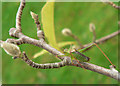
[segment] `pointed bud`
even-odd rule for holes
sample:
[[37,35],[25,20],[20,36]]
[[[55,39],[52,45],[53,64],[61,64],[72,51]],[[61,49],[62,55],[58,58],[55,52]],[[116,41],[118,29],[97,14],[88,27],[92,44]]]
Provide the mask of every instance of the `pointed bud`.
[[0,44],[3,49],[4,49],[6,53],[14,57],[19,56],[20,56],[21,52],[18,46],[14,44],[5,42],[3,42]]
[[95,30],[95,25],[92,23],[90,23],[89,26],[90,32],[96,31]]
[[30,13],[33,19],[38,19],[38,15],[34,13],[31,11],[30,12]]
[[72,33],[70,29],[69,28],[65,28],[62,30],[62,34],[66,36],[70,36]]

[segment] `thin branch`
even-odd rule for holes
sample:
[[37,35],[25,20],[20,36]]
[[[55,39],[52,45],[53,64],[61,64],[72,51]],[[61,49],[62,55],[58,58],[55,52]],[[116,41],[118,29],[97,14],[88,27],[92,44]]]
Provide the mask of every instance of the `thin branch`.
[[25,6],[25,0],[21,0],[21,1],[18,11],[16,15],[16,29],[20,30],[20,33],[22,31],[21,26],[21,18],[23,9]]
[[106,36],[101,38],[101,39],[96,40],[96,42],[97,44],[107,41],[107,40],[112,38],[119,34],[120,34],[120,30],[117,31],[112,33]]
[[116,9],[119,9],[120,11],[120,6],[118,6],[112,2],[110,1],[107,3]]
[[[120,81],[120,72],[119,74],[117,70],[110,69],[107,69],[103,67],[99,66],[89,63],[84,62],[80,62],[83,66],[84,68],[98,73],[102,74],[115,79]],[[82,67],[80,66],[82,65],[78,65],[80,64],[75,60],[71,61],[76,65],[70,64],[72,66]],[[114,68],[114,67],[113,66],[113,68]]]
[[76,36],[77,35],[71,34],[71,37],[75,39],[78,43],[80,46],[80,48],[83,48],[83,46],[81,42],[80,43],[80,39]]
[[107,0],[100,0],[104,3],[106,3],[110,5],[116,9],[120,9],[120,6],[118,6],[111,1]]
[[[120,30],[117,31],[112,33],[97,40],[96,41],[97,44],[100,44],[116,36],[119,34],[120,34]],[[90,43],[83,45],[84,48],[92,44]],[[93,46],[94,46],[94,45],[93,44]],[[91,47],[92,47],[92,46],[91,45]]]
[[41,26],[38,18],[38,14],[36,14],[31,11],[30,13],[35,22],[37,26],[37,30],[41,30]]
[[83,47],[82,43],[81,43],[79,38],[75,35],[74,35],[70,29],[69,28],[65,28],[62,30],[62,34],[66,36],[69,36],[76,40],[79,45],[79,48],[83,48]]
[[42,39],[40,38],[45,39],[44,33],[41,29],[41,25],[38,18],[38,15],[32,12],[30,12],[32,17],[34,20],[37,26],[37,35],[39,39]]
[[25,44],[23,40],[21,39],[7,39],[6,42],[11,43],[18,45]]
[[63,66],[67,65],[67,60],[65,58],[63,61],[54,63],[40,64],[34,62],[28,58],[25,52],[23,52],[23,56],[21,57],[20,58],[28,64],[28,65],[34,67],[32,68],[43,69],[49,69],[56,68],[65,67]]

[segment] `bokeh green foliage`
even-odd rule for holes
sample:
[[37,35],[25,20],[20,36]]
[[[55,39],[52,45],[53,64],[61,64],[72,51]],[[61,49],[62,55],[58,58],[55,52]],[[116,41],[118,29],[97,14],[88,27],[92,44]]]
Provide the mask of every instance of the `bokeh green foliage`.
[[[112,7],[99,2],[94,3],[94,2],[89,3],[87,2],[56,2],[55,5],[55,12],[54,16],[55,26],[55,32],[57,40],[57,42],[66,41],[73,41],[75,40],[70,37],[66,37],[61,34],[61,30],[66,27],[71,29],[73,33],[77,35],[80,39],[83,44],[85,44],[91,42],[92,38],[92,34],[89,30],[89,23],[93,22],[95,24],[97,37],[98,39],[111,33],[118,30],[118,11]],[[10,84],[115,84],[118,82],[115,80],[105,76],[88,70],[84,70],[80,68],[74,67],[64,67],[57,69],[35,69],[29,66],[25,63],[19,59],[14,60],[8,55],[3,51],[2,54],[2,79],[3,83]],[[38,39],[36,35],[36,26],[32,18],[31,19],[30,11],[32,11],[38,14],[39,14],[39,19],[41,19],[41,8],[44,6],[45,2],[37,2],[35,3],[31,2],[27,2],[23,12],[22,19],[22,30],[24,34],[29,36],[30,37]],[[17,10],[19,6],[19,2],[5,2],[3,3],[2,4],[2,40],[6,40],[8,38],[13,38],[11,37],[10,37],[8,32],[11,27],[15,27],[15,18]],[[116,66],[118,67],[118,62],[117,64],[118,56],[118,40],[117,36],[107,41],[103,45],[99,45],[102,49]],[[92,49],[84,53],[86,55],[90,57],[91,59],[91,63],[102,66],[108,68],[110,64],[99,50],[95,47],[92,48]],[[23,45],[20,45],[21,50],[27,51],[26,52],[29,58],[31,58],[34,54],[42,49],[38,47],[32,45],[26,44]],[[49,54],[46,54],[32,60],[39,63],[43,63],[54,62],[59,61],[53,55]]]

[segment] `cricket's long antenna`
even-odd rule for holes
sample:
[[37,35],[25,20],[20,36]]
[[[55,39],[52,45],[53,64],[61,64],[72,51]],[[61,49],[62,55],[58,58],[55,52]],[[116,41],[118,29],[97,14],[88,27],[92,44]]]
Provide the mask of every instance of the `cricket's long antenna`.
[[96,46],[103,54],[108,60],[111,64],[112,66],[113,64],[114,68],[116,67],[110,60],[107,56],[101,49],[96,43],[94,43]]

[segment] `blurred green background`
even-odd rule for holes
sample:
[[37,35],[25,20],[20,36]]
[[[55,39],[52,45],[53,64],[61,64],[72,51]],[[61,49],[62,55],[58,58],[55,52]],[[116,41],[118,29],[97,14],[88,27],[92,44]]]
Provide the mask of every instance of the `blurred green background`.
[[[99,2],[68,2],[56,2],[55,5],[55,31],[57,42],[68,41],[73,41],[75,40],[70,37],[66,37],[61,34],[61,30],[66,27],[71,29],[72,32],[78,36],[83,44],[90,43],[92,39],[92,34],[89,30],[89,23],[92,23],[91,22],[95,24],[96,28],[97,39],[98,39],[111,33],[118,30],[118,10],[117,10],[110,6]],[[113,79],[108,77],[88,70],[84,70],[80,68],[74,67],[64,67],[57,69],[35,69],[29,66],[21,60],[19,59],[13,60],[10,56],[6,54],[4,50],[3,49],[2,56],[2,80],[3,84],[117,84],[117,81]],[[41,8],[44,6],[45,2],[27,2],[23,12],[22,19],[22,29],[24,34],[33,38],[34,38],[38,39],[36,35],[36,26],[32,18],[31,19],[30,11],[32,11],[38,14],[40,18],[41,14]],[[19,6],[19,2],[3,2],[2,5],[2,40],[6,40],[8,38],[13,38],[11,37],[10,37],[8,32],[11,27],[15,27],[15,19],[17,10]],[[104,51],[114,64],[118,67],[118,36],[117,36],[100,45],[99,45],[103,51]],[[98,48],[94,47],[87,52],[83,53],[91,58],[90,64],[91,63],[105,67],[109,68],[110,63],[107,60],[99,50]],[[27,51],[26,52],[30,59],[36,53],[43,49],[40,48],[32,45],[26,44],[23,45],[20,45],[21,50]],[[46,54],[32,60],[39,63],[43,63],[54,62],[58,61],[53,55],[49,54]]]

